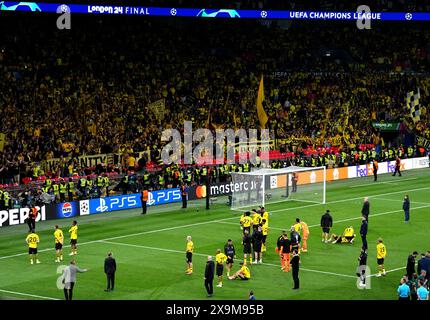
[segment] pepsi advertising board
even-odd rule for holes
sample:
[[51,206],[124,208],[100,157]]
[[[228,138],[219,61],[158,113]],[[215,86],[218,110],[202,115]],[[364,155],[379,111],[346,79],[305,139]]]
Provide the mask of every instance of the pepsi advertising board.
[[64,218],[68,218],[76,216],[80,215],[79,214],[79,202],[66,202],[64,203],[56,204],[54,207],[54,216],[61,219]]

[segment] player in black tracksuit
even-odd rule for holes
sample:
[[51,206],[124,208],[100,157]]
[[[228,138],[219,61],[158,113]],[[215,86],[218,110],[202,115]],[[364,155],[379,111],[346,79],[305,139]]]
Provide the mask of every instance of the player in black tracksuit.
[[253,232],[252,238],[253,248],[254,253],[255,263],[262,263],[262,256],[261,251],[263,240],[262,230],[261,226],[257,226],[259,227]]
[[359,258],[358,257],[359,262],[359,266],[357,269],[357,275],[360,279],[360,286],[365,286],[366,278],[366,271],[365,273],[367,262],[367,253],[365,249],[363,248],[362,247],[361,252]]
[[244,235],[242,240],[244,256],[244,263],[246,263],[246,260],[249,254],[250,260],[250,264],[252,264],[252,236],[250,235],[248,230],[244,230]]
[[235,256],[236,256],[234,244],[233,246],[232,241],[231,239],[228,239],[228,241],[226,245],[224,247],[224,252],[227,257],[226,266],[227,270],[227,274],[228,278],[230,276],[230,272],[232,268],[234,261]]

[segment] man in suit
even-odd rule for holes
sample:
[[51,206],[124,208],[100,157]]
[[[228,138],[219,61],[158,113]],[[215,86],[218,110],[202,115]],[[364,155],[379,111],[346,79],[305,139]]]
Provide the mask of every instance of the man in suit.
[[362,247],[365,251],[366,250],[368,249],[367,238],[368,226],[366,218],[363,215],[362,219],[362,223],[360,229],[360,233],[362,240]]
[[299,289],[299,268],[300,258],[298,252],[298,250],[294,250],[293,254],[293,258],[291,260],[292,271],[292,275],[294,283],[294,290]]
[[363,215],[366,219],[366,220],[368,224],[368,218],[370,211],[370,204],[368,198],[369,197],[365,197],[364,199],[363,206],[361,211],[362,217]]
[[107,288],[105,292],[113,291],[114,289],[115,276],[116,268],[116,262],[112,255],[112,252],[109,252],[107,258],[105,259],[104,266],[104,272],[106,273],[107,279]]
[[64,269],[63,272],[63,279],[62,281],[64,285],[64,289],[65,299],[68,300],[72,300],[73,295],[73,291],[74,285],[76,281],[76,276],[78,272],[81,273],[86,272],[89,270],[87,269],[80,269],[80,268],[76,266],[76,264],[75,260],[72,260],[69,265],[69,266]]
[[208,297],[211,297],[213,294],[213,283],[215,266],[214,262],[212,260],[212,256],[208,256],[208,259],[206,264],[205,273],[205,278],[204,276],[205,283],[205,287],[207,291]]

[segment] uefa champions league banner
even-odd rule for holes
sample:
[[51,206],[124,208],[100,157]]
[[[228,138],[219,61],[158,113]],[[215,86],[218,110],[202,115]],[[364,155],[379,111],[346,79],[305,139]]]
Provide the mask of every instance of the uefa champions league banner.
[[84,14],[134,15],[174,17],[224,18],[245,19],[285,19],[308,20],[359,20],[406,21],[425,21],[430,20],[430,13],[424,12],[363,12],[365,13],[356,12],[305,11],[265,10],[206,9],[206,8],[145,7],[112,5],[92,5],[70,4],[58,4],[37,2],[20,2],[0,1],[0,11],[16,11],[58,13],[66,12]]

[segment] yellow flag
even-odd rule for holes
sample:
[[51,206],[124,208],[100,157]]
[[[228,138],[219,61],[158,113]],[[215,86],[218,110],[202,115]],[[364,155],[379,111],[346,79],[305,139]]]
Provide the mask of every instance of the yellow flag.
[[259,86],[257,100],[257,114],[260,124],[261,128],[263,128],[264,129],[266,124],[268,121],[268,117],[263,107],[264,95],[264,88],[263,77],[262,75],[261,80]]
[[4,133],[0,133],[0,151],[2,152],[4,150],[5,140],[5,135]]

